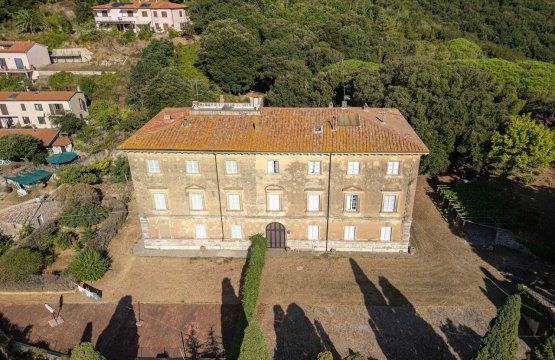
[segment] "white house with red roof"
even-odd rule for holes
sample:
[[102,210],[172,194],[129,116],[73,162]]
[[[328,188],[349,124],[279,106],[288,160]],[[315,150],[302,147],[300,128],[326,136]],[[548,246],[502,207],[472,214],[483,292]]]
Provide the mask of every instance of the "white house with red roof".
[[69,152],[73,150],[71,141],[69,137],[61,135],[60,130],[58,129],[0,129],[0,137],[2,137],[11,134],[20,134],[33,136],[42,142],[42,144],[50,153],[55,154],[66,152]]
[[123,31],[130,29],[137,32],[144,27],[149,27],[153,31],[161,33],[168,32],[170,28],[181,31],[185,25],[190,22],[188,15],[188,6],[183,4],[178,4],[165,1],[135,1],[133,2],[114,2],[96,6],[92,8],[95,13],[94,16],[96,27],[102,29],[110,29],[114,27]]
[[23,74],[35,81],[39,75],[37,69],[52,63],[49,54],[47,46],[30,41],[0,41],[0,74]]
[[86,118],[88,115],[88,109],[85,96],[82,92],[74,91],[28,91],[24,92],[0,92],[0,128],[10,128],[16,125],[25,126],[30,126],[34,128],[52,128],[53,126],[50,121],[50,117],[63,115],[68,113],[72,113],[81,118]]

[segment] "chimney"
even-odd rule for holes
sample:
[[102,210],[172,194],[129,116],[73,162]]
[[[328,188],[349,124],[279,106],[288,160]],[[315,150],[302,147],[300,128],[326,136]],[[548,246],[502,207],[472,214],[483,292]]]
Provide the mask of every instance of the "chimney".
[[328,105],[329,108],[333,108],[334,107],[332,102],[331,101]]
[[261,127],[260,120],[258,116],[256,116],[253,121],[253,127],[255,131],[260,131]]
[[343,109],[347,108],[347,101],[345,100],[343,100],[341,104],[341,108]]
[[363,111],[367,112],[368,110],[368,106],[366,102],[363,106]]
[[165,114],[164,117],[164,122],[167,123],[171,122],[172,120],[172,118],[170,114]]

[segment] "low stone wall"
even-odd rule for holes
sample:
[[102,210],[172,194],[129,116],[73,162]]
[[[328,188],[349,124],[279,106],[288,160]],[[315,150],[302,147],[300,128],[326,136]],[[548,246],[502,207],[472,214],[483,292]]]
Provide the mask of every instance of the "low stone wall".
[[[207,250],[247,250],[250,245],[250,241],[244,240],[227,240],[223,241],[218,239],[144,239],[144,245],[145,249],[163,250],[198,250],[202,247]],[[343,251],[350,252],[392,252],[396,253],[403,252],[408,252],[409,241],[328,241],[327,250]],[[298,240],[287,240],[287,246],[293,250],[310,251],[315,251],[322,252],[326,251],[326,241],[322,240],[318,241]]]

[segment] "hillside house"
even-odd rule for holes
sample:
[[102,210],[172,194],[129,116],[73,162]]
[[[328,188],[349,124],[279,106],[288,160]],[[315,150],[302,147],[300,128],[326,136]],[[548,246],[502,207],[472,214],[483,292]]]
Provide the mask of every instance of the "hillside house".
[[93,7],[95,23],[97,28],[104,29],[110,29],[115,27],[119,30],[124,31],[130,29],[137,32],[144,27],[149,27],[152,31],[160,33],[168,32],[170,28],[180,32],[189,21],[188,13],[188,6],[183,4],[178,4],[165,1],[136,1],[132,2],[114,2],[96,6]]
[[313,250],[408,252],[413,205],[420,158],[429,150],[397,109],[355,108],[267,108],[255,103],[195,103],[192,108],[166,108],[118,147],[128,154],[138,207],[145,249],[216,249],[246,250],[249,245],[248,236],[261,232],[267,236],[270,247]]
[[23,74],[28,78],[34,80],[38,78],[39,74],[37,70],[42,67],[51,64],[51,60],[49,54],[47,46],[29,41],[0,41],[0,74]]
[[0,92],[0,128],[10,128],[16,125],[25,126],[30,126],[34,128],[53,128],[49,118],[51,116],[63,115],[67,113],[72,113],[81,118],[88,117],[88,109],[85,96],[82,92],[74,91],[27,91],[25,92]]
[[66,136],[61,135],[59,129],[0,129],[0,137],[15,133],[20,134],[30,135],[40,140],[45,148],[52,154],[57,154],[72,151],[72,144],[70,139]]

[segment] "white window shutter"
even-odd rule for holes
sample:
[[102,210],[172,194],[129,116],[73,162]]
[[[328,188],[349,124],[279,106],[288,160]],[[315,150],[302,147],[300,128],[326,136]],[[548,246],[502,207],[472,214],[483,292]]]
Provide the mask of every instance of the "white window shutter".
[[384,227],[381,227],[381,229],[380,240],[384,241],[388,241],[391,240],[391,236],[392,228],[388,226]]

